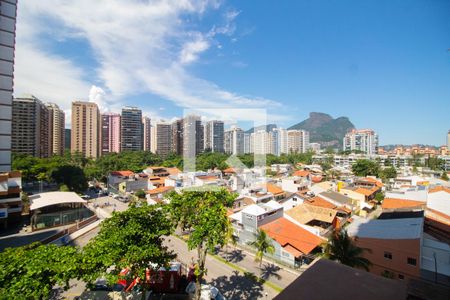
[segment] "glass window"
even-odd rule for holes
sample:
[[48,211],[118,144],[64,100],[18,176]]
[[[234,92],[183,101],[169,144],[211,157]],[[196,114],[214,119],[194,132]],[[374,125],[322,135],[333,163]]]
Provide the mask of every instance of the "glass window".
[[384,255],[384,256],[387,260],[388,259],[392,260],[392,253],[390,252],[386,252],[385,250]]
[[412,258],[408,257],[407,260],[407,264],[411,265],[416,266],[417,262],[418,261],[414,258]]

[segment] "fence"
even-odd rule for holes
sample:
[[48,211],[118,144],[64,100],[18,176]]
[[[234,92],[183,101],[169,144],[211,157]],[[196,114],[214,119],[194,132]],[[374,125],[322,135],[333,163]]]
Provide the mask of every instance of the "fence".
[[69,235],[98,220],[98,216],[94,215],[76,224],[57,233],[40,241],[43,244],[47,244],[52,242],[64,236]]

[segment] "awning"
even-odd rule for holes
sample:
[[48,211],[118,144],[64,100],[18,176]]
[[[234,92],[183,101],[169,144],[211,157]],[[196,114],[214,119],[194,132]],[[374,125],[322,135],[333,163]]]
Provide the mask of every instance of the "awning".
[[75,192],[62,192],[56,191],[58,192],[50,192],[33,195],[29,197],[31,202],[30,210],[35,210],[43,207],[60,204],[75,203],[87,203],[87,201],[78,196]]

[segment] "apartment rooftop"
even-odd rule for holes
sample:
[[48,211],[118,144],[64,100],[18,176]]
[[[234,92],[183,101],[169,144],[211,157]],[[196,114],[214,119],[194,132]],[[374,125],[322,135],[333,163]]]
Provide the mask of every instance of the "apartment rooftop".
[[387,239],[418,239],[421,237],[423,229],[423,218],[413,218],[391,219],[382,219],[372,220],[355,217],[353,217],[353,222],[347,227],[347,231],[350,236],[362,238]]

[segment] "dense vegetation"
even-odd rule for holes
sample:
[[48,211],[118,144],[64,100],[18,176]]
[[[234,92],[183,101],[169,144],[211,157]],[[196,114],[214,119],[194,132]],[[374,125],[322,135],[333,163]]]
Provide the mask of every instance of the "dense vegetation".
[[[27,155],[13,155],[13,169],[22,171],[22,177],[25,182],[41,181],[54,182],[63,187],[67,186],[69,190],[76,191],[82,191],[87,188],[86,184],[87,180],[95,179],[101,181],[105,181],[108,173],[115,170],[130,170],[134,172],[139,172],[149,166],[155,166],[160,165],[168,167],[174,167],[183,168],[183,161],[182,157],[173,153],[164,158],[150,152],[142,151],[136,151],[134,152],[110,153],[95,160],[86,158],[77,153],[73,154],[66,152],[64,156],[54,156],[47,158],[38,158]],[[230,156],[226,154],[209,152],[198,155],[196,162],[197,170],[205,170],[217,168],[222,170],[228,167],[226,161]],[[266,164],[269,165],[276,163],[288,163],[295,164],[300,162],[308,164],[312,162],[312,153],[298,154],[297,153],[279,156],[271,155],[266,155]],[[242,163],[249,167],[253,167],[254,163],[254,157],[252,153],[238,156]]]

